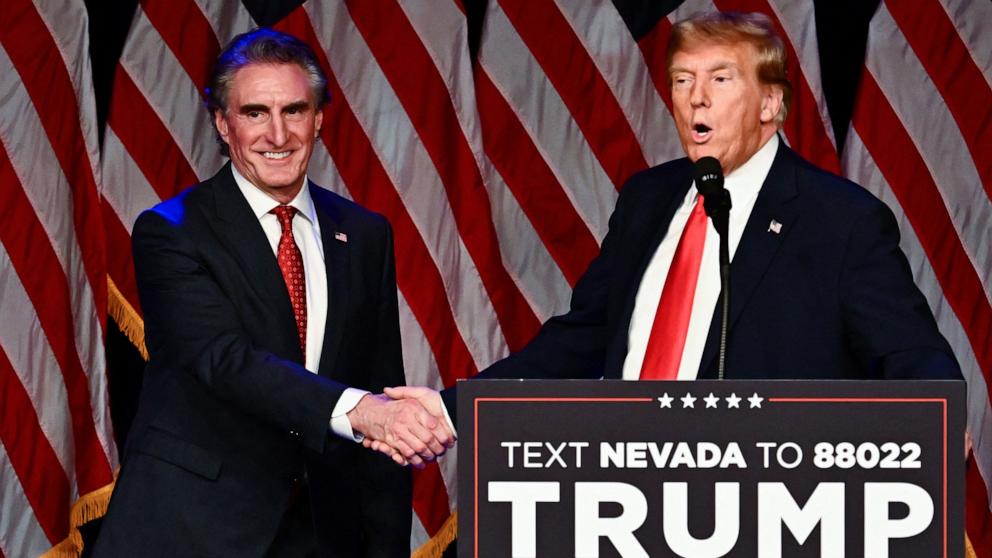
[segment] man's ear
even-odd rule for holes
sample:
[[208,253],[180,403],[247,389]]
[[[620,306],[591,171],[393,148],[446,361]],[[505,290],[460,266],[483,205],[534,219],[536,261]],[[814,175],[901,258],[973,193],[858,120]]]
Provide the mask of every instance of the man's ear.
[[319,137],[320,130],[322,125],[323,117],[324,116],[322,108],[318,108],[316,112],[315,119],[314,136],[315,138]]
[[763,93],[760,117],[761,124],[773,122],[782,109],[783,100],[784,94],[780,86],[766,86]]
[[218,133],[224,142],[229,144],[229,128],[226,120],[223,115],[225,110],[217,109],[214,112],[214,122]]

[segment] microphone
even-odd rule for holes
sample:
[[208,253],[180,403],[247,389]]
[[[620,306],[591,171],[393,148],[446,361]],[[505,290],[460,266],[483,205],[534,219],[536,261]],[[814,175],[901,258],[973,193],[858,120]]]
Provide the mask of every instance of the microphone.
[[711,219],[720,237],[719,255],[721,284],[720,302],[721,310],[721,320],[718,371],[718,379],[723,379],[725,375],[727,339],[729,323],[730,291],[729,228],[729,215],[732,204],[729,192],[724,186],[724,177],[720,163],[716,158],[707,156],[699,159],[695,162],[695,172],[694,177],[697,190],[704,198],[704,210]]
[[732,205],[729,192],[724,188],[724,177],[720,163],[716,158],[708,156],[698,159],[695,163],[695,181],[698,192],[704,197],[704,208],[707,215],[713,220],[715,229],[723,238],[727,233],[730,209]]

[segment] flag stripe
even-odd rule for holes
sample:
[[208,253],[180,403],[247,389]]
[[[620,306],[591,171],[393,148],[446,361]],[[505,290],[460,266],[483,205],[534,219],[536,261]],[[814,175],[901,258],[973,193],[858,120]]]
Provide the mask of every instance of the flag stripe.
[[[212,28],[203,13],[193,0],[173,0],[166,2],[151,0],[141,0],[141,9],[186,72],[201,91],[206,83],[216,58],[220,51],[220,46]],[[138,47],[133,41],[131,45]],[[147,56],[147,52],[142,53]]]
[[980,302],[985,299],[980,282],[954,231],[953,226],[946,212],[933,210],[943,206],[935,184],[912,141],[903,128],[872,75],[866,71],[862,79],[860,96],[852,120],[854,127],[881,170],[915,229],[949,301],[967,331],[978,361],[986,377],[992,369],[992,347],[987,342],[992,331],[989,304]]
[[[133,85],[140,91],[146,102],[164,124],[164,128],[199,178],[204,179],[214,174],[223,163],[220,151],[212,141],[213,133],[210,114],[201,108],[204,83],[194,82],[184,68],[181,60],[177,59],[142,10],[137,9],[130,33],[136,37],[126,48],[120,61],[120,67],[131,77]],[[174,189],[179,183],[171,183],[170,188]],[[187,58],[195,55],[187,52]]]
[[992,157],[987,156],[992,152],[992,111],[975,111],[975,107],[992,107],[992,90],[976,65],[943,9],[936,2],[923,2],[914,7],[904,2],[886,2],[886,7],[941,95],[953,118],[946,123],[954,122],[962,135],[983,183],[987,197],[992,195]]
[[241,2],[232,1],[200,0],[195,0],[201,11],[214,32],[214,36],[218,39],[218,44],[225,45],[237,34],[245,32],[255,27],[255,23]]
[[[20,382],[5,352],[0,348],[0,393],[4,402],[0,407],[0,441],[5,449],[8,458],[33,512],[49,541],[53,544],[59,541],[68,530],[68,510],[71,497],[68,479],[38,422],[31,399]],[[14,513],[27,513],[25,508]]]
[[34,514],[30,511],[31,505],[20,483],[7,453],[7,449],[0,441],[0,518],[3,518],[0,540],[0,554],[15,557],[38,556],[52,545]]
[[[391,3],[372,4],[352,1],[347,3],[351,16],[390,83],[438,172],[451,208],[457,229],[479,273],[505,338],[512,350],[518,350],[533,336],[540,324],[524,298],[503,266],[488,199],[475,158],[461,128],[447,89],[423,44],[398,6]],[[432,106],[430,111],[422,110],[426,106]]]
[[[425,243],[404,206],[336,80],[335,74],[329,71],[328,63],[323,50],[318,49],[317,55],[329,78],[329,86],[335,100],[327,109],[327,119],[334,124],[325,126],[321,135],[355,201],[386,216],[395,231],[398,285],[432,347],[434,356],[445,385],[452,385],[457,379],[477,372],[474,361],[458,331],[441,276],[433,262]],[[276,26],[316,43],[316,35],[308,20],[296,10]]]
[[87,146],[80,127],[80,116],[75,92],[58,48],[40,16],[29,0],[10,0],[4,8],[5,17],[0,18],[0,41],[36,106],[42,107],[38,114],[65,175],[73,185],[73,216],[85,272],[93,289],[96,309],[106,308],[107,296],[102,268],[102,249],[104,241],[101,227],[92,227],[87,224],[100,222],[97,190],[89,159]]
[[986,489],[986,484],[979,471],[974,455],[969,455],[966,465],[966,502],[965,527],[967,535],[979,558],[986,558],[992,555],[992,522],[989,514],[990,504]]
[[[562,99],[602,167],[618,191],[630,174],[648,167],[639,142],[615,97],[562,14],[551,0],[499,0],[504,13],[534,56]],[[549,41],[547,37],[554,37],[554,41]]]
[[512,108],[534,144],[554,173],[576,211],[598,241],[605,236],[608,219],[616,200],[617,191],[556,88],[501,9],[498,2],[490,2],[479,54],[479,64]]
[[[71,315],[64,310],[71,307],[68,283],[50,246],[38,243],[35,239],[46,237],[22,190],[14,188],[8,192],[5,205],[10,211],[0,222],[0,237],[7,255],[36,311],[47,341],[59,365],[66,388],[75,449],[75,473],[82,494],[107,484],[112,480],[110,464],[96,432],[89,383],[74,343],[74,326]],[[18,184],[18,180],[4,150],[0,155],[0,184]]]
[[[510,190],[485,154],[473,77],[473,66],[467,47],[467,21],[457,2],[429,3],[418,0],[402,0],[401,6],[419,38],[429,52],[445,84],[472,154],[476,159],[492,211],[490,215],[499,245],[509,248],[501,251],[502,263],[525,298],[533,312],[542,323],[555,308],[559,308],[557,293],[567,291],[568,285],[552,257]],[[569,203],[567,210],[573,211]]]
[[174,141],[168,129],[151,107],[146,98],[138,89],[131,77],[122,66],[118,66],[114,82],[114,102],[128,107],[128,111],[110,111],[107,123],[127,149],[133,160],[161,199],[171,198],[183,186],[198,183],[197,175]]
[[[878,46],[868,55],[866,64],[916,148],[935,184],[948,214],[957,215],[965,209],[970,218],[953,220],[954,229],[980,278],[986,297],[986,307],[992,300],[992,269],[980,269],[974,262],[992,261],[992,235],[989,235],[988,223],[992,223],[992,202],[982,187],[975,163],[968,155],[968,149],[944,101],[935,89],[933,82],[913,53],[889,11],[884,4],[875,14],[870,37],[884,39],[884,46]],[[975,118],[982,118],[980,111]]]
[[443,494],[446,489],[440,474],[437,463],[428,463],[425,468],[413,471],[414,483],[414,493],[413,498],[414,508],[429,535],[433,536],[437,533],[450,513],[446,499],[438,498],[437,494]]
[[509,104],[496,88],[484,69],[479,69],[476,74],[475,86],[480,110],[480,119],[486,154],[513,193],[515,198],[568,281],[573,286],[599,250],[598,242],[577,213],[554,173],[540,153]]
[[965,43],[971,56],[980,70],[989,86],[992,87],[992,36],[988,31],[988,22],[992,20],[992,2],[977,2],[973,0],[940,0],[940,3],[956,28],[961,40]]

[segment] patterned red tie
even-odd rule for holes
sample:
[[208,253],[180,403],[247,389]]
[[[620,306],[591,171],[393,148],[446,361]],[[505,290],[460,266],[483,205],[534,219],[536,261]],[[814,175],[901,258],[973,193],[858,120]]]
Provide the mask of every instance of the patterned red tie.
[[278,247],[278,263],[288,290],[293,309],[298,330],[300,347],[305,360],[306,350],[307,310],[306,299],[306,283],[302,256],[293,236],[292,223],[293,218],[297,211],[293,206],[279,205],[270,212],[276,215],[280,223],[282,232]]
[[707,219],[703,205],[703,197],[699,195],[684,229],[670,267],[652,327],[639,379],[656,379],[673,380],[677,377],[686,339],[706,235]]

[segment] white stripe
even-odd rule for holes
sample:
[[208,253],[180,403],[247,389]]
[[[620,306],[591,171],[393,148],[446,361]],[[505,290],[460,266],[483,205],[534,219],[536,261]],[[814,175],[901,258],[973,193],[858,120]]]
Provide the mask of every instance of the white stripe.
[[0,525],[0,548],[5,556],[12,558],[21,557],[38,556],[50,549],[53,543],[48,540],[29,503],[11,463],[5,447],[0,442],[0,518],[4,518]]
[[989,225],[992,221],[992,202],[988,198],[966,144],[948,108],[887,9],[883,4],[875,14],[869,28],[869,46],[866,59],[866,65],[902,123],[932,175],[963,246],[982,283],[986,296],[985,304],[992,300],[992,267],[985,266],[981,262],[992,262],[992,237],[989,233]]
[[649,165],[655,165],[684,156],[673,119],[653,81],[642,52],[612,2],[607,0],[596,0],[581,2],[570,0],[556,0],[557,5],[613,93],[640,144],[644,157]]
[[515,113],[534,144],[562,187],[576,211],[597,241],[601,241],[607,230],[609,217],[615,205],[617,192],[611,180],[598,161],[581,130],[552,84],[497,2],[489,2],[478,62]]
[[161,202],[162,200],[132,158],[112,128],[108,126],[105,130],[103,161],[103,175],[106,182],[105,198],[129,234],[134,223],[141,212]]
[[309,162],[307,174],[308,178],[320,186],[325,188],[349,200],[353,201],[352,196],[339,172],[335,163],[330,155],[326,146],[322,139],[317,141],[314,148]]
[[674,24],[700,13],[719,11],[717,7],[713,4],[712,0],[687,0],[681,4],[667,16],[670,22]]
[[566,305],[570,288],[562,273],[508,187],[485,155],[477,109],[471,62],[467,48],[465,16],[457,8],[454,2],[440,4],[422,0],[404,0],[401,5],[420,39],[425,45],[446,84],[463,132],[470,146],[487,191],[494,228],[499,242],[503,265],[537,317],[541,322],[563,309],[562,297]]
[[992,409],[989,401],[987,384],[964,328],[945,297],[933,269],[915,232],[892,190],[872,158],[856,130],[852,127],[847,135],[842,162],[845,175],[862,185],[888,205],[894,212],[899,224],[901,236],[901,246],[907,256],[915,281],[927,299],[937,321],[940,330],[948,340],[958,360],[968,385],[967,416],[967,426],[972,435],[976,460],[985,479],[992,479]]
[[431,538],[416,513],[412,513],[412,518],[410,548],[413,550],[418,549]]
[[236,35],[248,31],[257,26],[240,1],[222,0],[194,0],[211,26],[222,49]]
[[64,0],[33,0],[39,15],[52,35],[60,51],[76,95],[79,123],[88,157],[89,168],[98,190],[101,186],[99,170],[99,141],[89,44],[88,14],[84,2],[76,0],[68,2]]
[[[817,106],[821,123],[831,144],[836,148],[836,142],[822,85],[820,61],[814,6],[812,0],[767,0],[769,6],[781,24],[786,34],[785,40],[790,42],[797,55],[799,66]],[[793,83],[795,94],[801,90],[800,83]],[[792,99],[795,104],[797,95]]]
[[9,257],[5,246],[0,243],[0,315],[18,318],[0,320],[0,344],[31,401],[37,415],[39,424],[69,481],[72,494],[76,492],[73,434],[66,387],[63,381],[60,368],[33,306]]
[[477,366],[494,361],[505,349],[505,341],[499,329],[495,313],[471,257],[459,235],[443,184],[430,158],[399,101],[351,19],[344,4],[335,3],[331,5],[317,3],[305,5],[343,92],[390,178],[441,273],[457,326]]
[[988,83],[992,88],[992,36],[989,32],[988,24],[992,21],[992,2],[985,2],[973,0],[941,0],[941,4],[944,8],[979,69]]
[[[0,142],[7,151],[13,169],[33,209],[66,278],[73,328],[73,344],[87,381],[91,403],[91,413],[104,454],[112,464],[116,462],[116,452],[107,402],[106,368],[100,317],[97,312],[93,292],[86,273],[75,232],[72,188],[58,164],[38,164],[38,161],[57,161],[55,151],[47,136],[35,106],[5,50],[0,46],[0,98],[5,99],[0,108]],[[42,107],[43,110],[58,110],[54,107]]]
[[217,145],[209,114],[203,107],[200,94],[195,84],[139,6],[136,12],[120,62],[121,66],[129,76],[168,130],[171,137],[201,181],[212,175],[225,162]]

